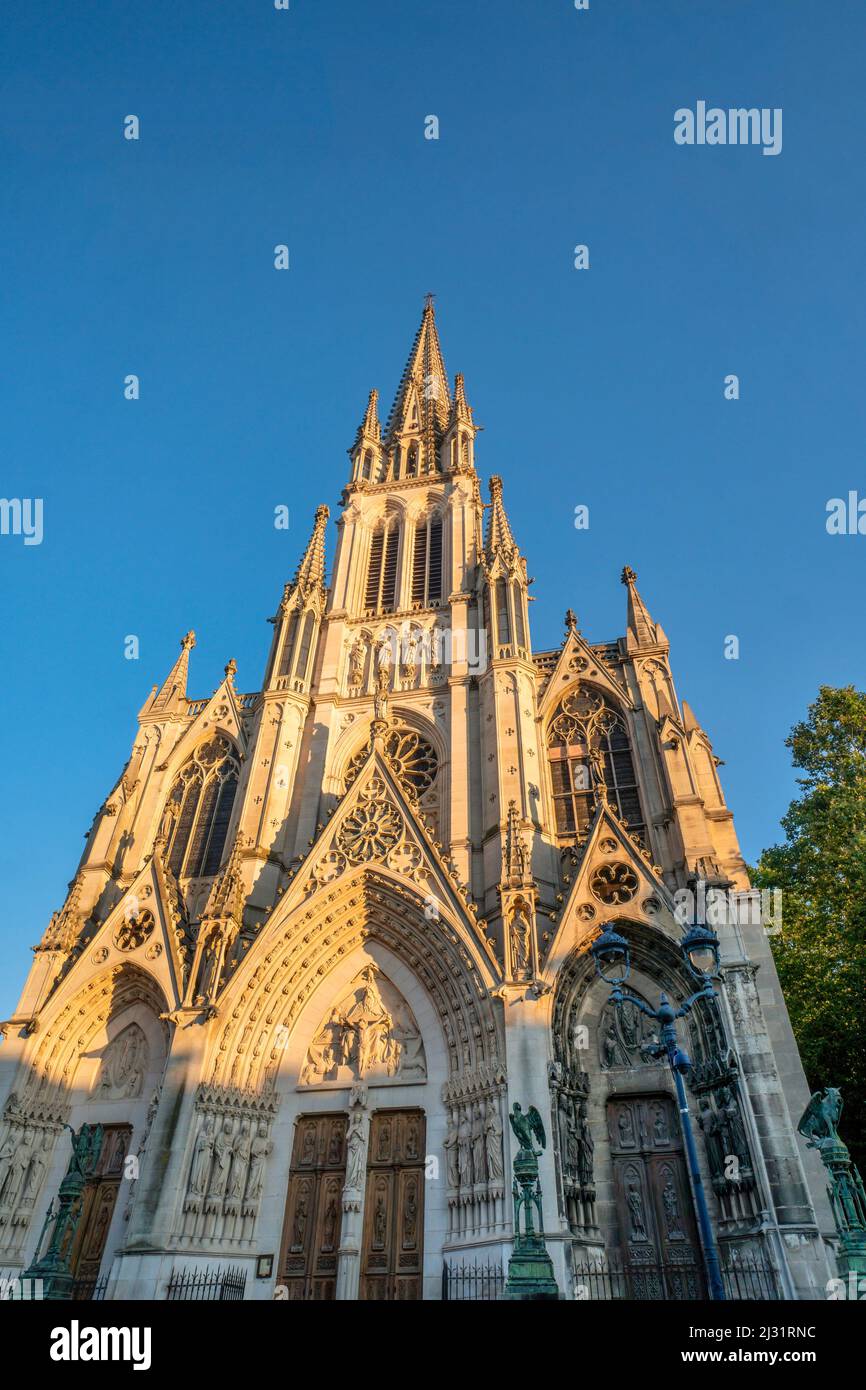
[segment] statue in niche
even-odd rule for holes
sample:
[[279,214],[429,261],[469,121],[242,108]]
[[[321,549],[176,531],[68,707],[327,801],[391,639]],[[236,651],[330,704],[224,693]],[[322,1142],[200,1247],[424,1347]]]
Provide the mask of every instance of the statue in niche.
[[232,1120],[227,1117],[214,1142],[214,1164],[208,1194],[209,1199],[219,1200],[223,1197],[228,1179],[232,1152]]
[[558,1099],[559,1138],[561,1160],[565,1171],[569,1177],[573,1178],[575,1171],[573,1160],[573,1138],[572,1105],[571,1099],[566,1092],[560,1091]]
[[148,1045],[142,1029],[135,1023],[131,1023],[109,1042],[102,1055],[95,1091],[95,1098],[101,1100],[133,1099],[140,1095],[148,1062]]
[[214,1120],[209,1116],[200,1129],[196,1139],[188,1186],[188,1192],[191,1197],[203,1198],[206,1193],[213,1155],[214,1141]]
[[458,1159],[460,1188],[465,1189],[471,1188],[473,1184],[472,1149],[472,1142],[471,1125],[466,1107],[461,1109],[461,1117],[458,1129]]
[[257,1131],[250,1144],[249,1173],[246,1188],[246,1201],[253,1202],[258,1200],[262,1191],[266,1159],[272,1151],[273,1146],[268,1137],[268,1127],[266,1121],[259,1121]]
[[473,1112],[472,1148],[474,1178],[476,1183],[484,1183],[486,1174],[485,1153],[485,1139],[483,1123],[482,1107],[479,1100],[474,1103]]
[[16,1206],[21,1188],[32,1158],[32,1138],[29,1131],[25,1126],[16,1144],[13,1140],[7,1146],[7,1157],[2,1186],[0,1190],[0,1206],[11,1208]]
[[0,1206],[5,1205],[5,1196],[16,1151],[16,1143],[10,1131],[0,1146]]
[[592,1185],[594,1180],[594,1141],[588,1121],[586,1103],[581,1101],[578,1108],[577,1135],[577,1165],[578,1179],[582,1187],[588,1187]]
[[404,647],[402,665],[402,679],[404,687],[411,687],[414,683],[417,672],[418,656],[418,635],[413,629]]
[[629,1239],[632,1242],[646,1241],[648,1239],[645,1226],[642,1200],[640,1192],[635,1183],[630,1183],[627,1188],[626,1198],[630,1216],[631,1228]]
[[726,1153],[737,1156],[742,1167],[751,1168],[749,1147],[738,1103],[730,1087],[721,1087],[718,1092],[718,1101],[720,1108],[720,1123],[722,1127],[722,1135]]
[[485,1149],[488,1178],[490,1182],[501,1182],[504,1176],[503,1133],[498,1102],[495,1098],[488,1098],[486,1105],[485,1134]]
[[51,1137],[47,1136],[42,1147],[38,1143],[38,1139],[34,1144],[27,1172],[21,1192],[21,1203],[31,1202],[39,1192],[47,1165],[48,1151],[51,1146]]
[[350,657],[349,684],[357,687],[362,685],[364,680],[364,669],[366,653],[366,644],[359,636],[352,646]]
[[444,1142],[447,1178],[449,1187],[455,1189],[459,1186],[458,1145],[457,1111],[452,1109],[450,1113],[450,1121]]
[[518,907],[515,911],[511,921],[510,932],[510,938],[512,962],[512,972],[515,977],[523,976],[530,972],[531,962],[531,926],[526,912],[522,907]]
[[711,1105],[708,1097],[705,1095],[700,1098],[698,1122],[703,1133],[708,1163],[713,1181],[724,1180],[725,1151],[718,1118]]
[[227,1187],[227,1196],[231,1199],[241,1200],[245,1189],[251,1150],[251,1139],[249,1121],[243,1120],[232,1145],[232,1155],[231,1172]]

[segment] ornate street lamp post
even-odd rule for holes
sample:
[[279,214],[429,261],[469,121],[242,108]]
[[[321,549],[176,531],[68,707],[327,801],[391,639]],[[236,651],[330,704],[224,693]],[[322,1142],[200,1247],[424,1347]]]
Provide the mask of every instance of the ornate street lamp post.
[[706,926],[694,924],[686,933],[680,946],[691,972],[703,980],[703,985],[676,1010],[662,992],[658,1009],[654,1011],[640,998],[624,987],[630,971],[628,941],[610,926],[599,936],[590,948],[600,977],[613,987],[610,1000],[618,1009],[627,1001],[659,1024],[659,1042],[643,1044],[642,1052],[653,1057],[667,1057],[675,1083],[683,1137],[686,1149],[697,1211],[710,1296],[713,1301],[726,1299],[719,1258],[711,1223],[699,1165],[683,1078],[692,1069],[690,1060],[677,1041],[675,1021],[687,1015],[699,999],[717,997],[710,981],[718,974],[719,941],[714,932]]

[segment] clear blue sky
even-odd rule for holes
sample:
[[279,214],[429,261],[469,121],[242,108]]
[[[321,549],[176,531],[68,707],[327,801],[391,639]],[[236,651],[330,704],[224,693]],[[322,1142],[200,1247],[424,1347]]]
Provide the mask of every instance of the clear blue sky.
[[[35,943],[73,874],[88,825],[128,757],[138,707],[175,658],[181,633],[196,627],[190,693],[207,695],[235,656],[240,690],[258,689],[275,606],[321,500],[336,508],[354,431],[371,385],[391,400],[427,291],[434,291],[448,370],[462,370],[479,423],[478,469],[503,474],[510,516],[535,578],[532,634],[537,650],[559,643],[564,608],[574,606],[590,641],[613,638],[625,627],[621,565],[632,564],[651,611],[669,633],[677,685],[713,738],[747,858],[774,840],[795,784],[783,738],[822,684],[864,683],[863,588],[866,537],[828,537],[826,500],[866,486],[864,466],[864,5],[793,0],[594,0],[583,14],[568,0],[293,0],[286,14],[266,0],[78,0],[73,6],[31,3],[5,11],[2,36],[3,298],[3,496],[44,498],[43,545],[2,536],[2,1018],[12,1010]],[[783,152],[674,145],[674,109],[696,103],[783,108]],[[291,271],[272,269],[274,244],[290,245]],[[123,401],[123,377],[140,374],[141,401]],[[573,270],[574,244],[590,245],[590,271]],[[723,400],[723,376],[740,375],[741,400]],[[126,114],[141,118],[139,143],[121,138]],[[290,506],[292,529],[274,531],[273,508]],[[741,638],[740,661],[722,658],[727,633]],[[590,506],[590,532],[573,529],[578,503]],[[140,637],[140,661],[124,660],[125,635]],[[440,118],[440,140],[424,140],[424,116]]]

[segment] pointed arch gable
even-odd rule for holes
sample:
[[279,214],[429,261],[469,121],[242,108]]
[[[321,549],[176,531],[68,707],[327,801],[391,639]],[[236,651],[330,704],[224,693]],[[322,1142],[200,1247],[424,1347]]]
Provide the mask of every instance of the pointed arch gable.
[[292,914],[253,969],[226,989],[209,1072],[212,1083],[258,1089],[271,1083],[309,1000],[335,968],[367,943],[376,943],[401,961],[419,982],[436,1012],[446,1047],[449,1075],[475,1067],[502,1054],[497,1019],[486,975],[461,932],[443,911],[431,922],[424,914],[428,902],[418,887],[378,866],[365,866],[349,881],[314,894],[307,906]]
[[158,1025],[167,1051],[170,1037],[170,1025],[162,1018],[169,1008],[164,993],[154,976],[133,963],[123,963],[95,975],[73,993],[50,1002],[40,1019],[39,1030],[22,1064],[27,1070],[21,1100],[28,1104],[68,1103],[78,1067],[91,1048],[94,1038],[105,1028],[111,1037],[123,1027],[123,1017],[142,1006]]

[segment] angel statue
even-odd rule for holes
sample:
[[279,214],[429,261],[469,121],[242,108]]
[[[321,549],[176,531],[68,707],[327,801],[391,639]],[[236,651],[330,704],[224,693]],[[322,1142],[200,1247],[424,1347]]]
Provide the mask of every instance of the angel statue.
[[[531,1104],[525,1113],[519,1103],[515,1102],[509,1115],[509,1120],[520,1147],[513,1161],[514,1176],[512,1185],[514,1232],[514,1243],[504,1295],[505,1299],[546,1300],[558,1298],[559,1292],[543,1232],[543,1204],[538,1161],[546,1144],[544,1125],[537,1109]],[[537,1149],[534,1140],[541,1146]]]
[[[541,1117],[537,1109],[532,1104],[524,1115],[520,1103],[514,1102],[509,1118],[512,1129],[520,1144],[520,1148],[537,1157],[546,1146],[546,1135]],[[537,1139],[541,1149],[535,1150],[533,1145],[533,1138]]]

